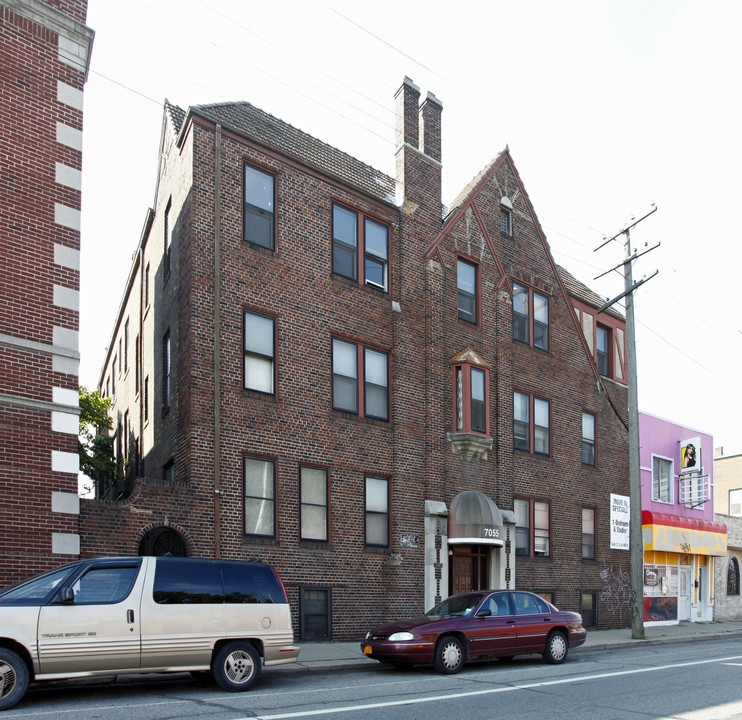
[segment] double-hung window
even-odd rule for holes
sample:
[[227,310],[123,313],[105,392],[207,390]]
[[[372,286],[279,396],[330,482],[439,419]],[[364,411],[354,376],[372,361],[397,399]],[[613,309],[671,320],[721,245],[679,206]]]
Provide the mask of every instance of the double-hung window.
[[336,274],[361,283],[387,291],[388,287],[389,261],[389,230],[387,226],[369,217],[333,203],[333,222],[332,271]]
[[384,478],[365,477],[366,545],[387,547],[389,543],[389,480]]
[[244,389],[270,394],[275,394],[275,322],[274,318],[250,312],[244,312]]
[[517,340],[543,350],[549,350],[549,301],[548,297],[514,281],[513,283],[513,337]]
[[333,409],[382,420],[389,420],[389,383],[388,354],[372,348],[340,339],[333,339],[332,347]]
[[244,461],[244,529],[246,535],[269,537],[275,537],[275,466],[272,461],[246,457]]
[[458,317],[463,320],[473,323],[477,323],[477,317],[478,295],[477,291],[478,283],[478,279],[477,266],[469,262],[459,259],[457,263],[458,312]]
[[582,463],[585,465],[595,466],[595,415],[590,413],[582,412]]
[[550,506],[549,502],[525,499],[514,499],[514,510],[516,518],[516,555],[525,556],[550,556]]
[[166,283],[170,274],[171,266],[171,253],[173,233],[172,209],[172,204],[169,200],[165,210],[164,223],[164,243],[163,266],[163,272],[164,280]]
[[171,402],[171,339],[169,329],[163,339],[162,373],[163,381],[163,410],[166,411],[169,409]]
[[598,325],[596,329],[596,359],[599,375],[608,377],[610,372],[609,356],[610,340],[610,330],[604,326]]
[[595,560],[596,537],[595,530],[595,510],[591,508],[582,508],[582,559]]
[[513,426],[514,448],[544,455],[550,455],[550,405],[549,401],[518,392],[514,392],[514,405]]
[[275,216],[274,210],[275,202],[275,180],[274,176],[245,163],[244,170],[244,240],[255,245],[274,250]]
[[301,522],[301,540],[328,541],[328,474],[326,469],[302,466],[300,470]]
[[673,468],[670,460],[654,456],[652,470],[652,499],[658,501],[671,503],[673,501],[672,492]]

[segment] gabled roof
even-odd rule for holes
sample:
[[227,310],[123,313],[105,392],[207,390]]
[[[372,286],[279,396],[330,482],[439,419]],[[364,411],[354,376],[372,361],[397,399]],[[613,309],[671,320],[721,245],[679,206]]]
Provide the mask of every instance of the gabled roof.
[[[356,188],[376,199],[389,204],[395,201],[395,183],[394,179],[334,147],[323,142],[247,102],[227,102],[189,107],[188,115],[197,115],[289,157]],[[183,113],[179,125],[181,132],[188,117]],[[175,121],[178,108],[173,110],[172,116]]]
[[[596,309],[602,307],[605,303],[604,299],[577,279],[561,266],[557,266],[561,278],[569,294],[573,297]],[[612,307],[604,311],[613,317],[625,322],[625,317],[618,311]]]

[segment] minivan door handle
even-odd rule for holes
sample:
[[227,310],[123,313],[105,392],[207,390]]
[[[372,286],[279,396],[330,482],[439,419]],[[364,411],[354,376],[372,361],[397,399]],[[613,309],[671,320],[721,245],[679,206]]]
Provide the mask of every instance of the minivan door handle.
[[128,610],[127,611],[127,621],[130,625],[134,623],[134,610],[130,609]]

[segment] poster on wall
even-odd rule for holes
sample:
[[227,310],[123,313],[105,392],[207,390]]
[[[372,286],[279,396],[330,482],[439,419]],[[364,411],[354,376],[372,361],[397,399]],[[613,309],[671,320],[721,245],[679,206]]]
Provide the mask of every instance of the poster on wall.
[[610,496],[610,549],[630,550],[629,538],[630,532],[630,497],[612,494]]
[[680,455],[681,463],[681,473],[687,473],[696,472],[700,467],[700,457],[701,441],[700,437],[695,437],[687,440],[681,441]]

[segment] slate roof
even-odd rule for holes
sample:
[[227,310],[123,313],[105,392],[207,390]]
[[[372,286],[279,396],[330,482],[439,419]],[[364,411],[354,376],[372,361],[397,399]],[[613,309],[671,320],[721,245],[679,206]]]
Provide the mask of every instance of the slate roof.
[[[325,174],[342,181],[385,203],[395,203],[395,180],[389,176],[328,144],[321,141],[247,102],[227,102],[223,103],[192,106],[189,112],[217,123],[264,146],[278,151]],[[187,117],[182,110],[171,107],[169,111],[174,122],[179,119],[179,129]]]
[[[601,307],[605,304],[605,299],[593,291],[573,276],[567,270],[560,266],[557,267],[561,278],[569,294],[573,297],[597,309]],[[625,316],[612,307],[604,311],[613,317],[625,321]]]

